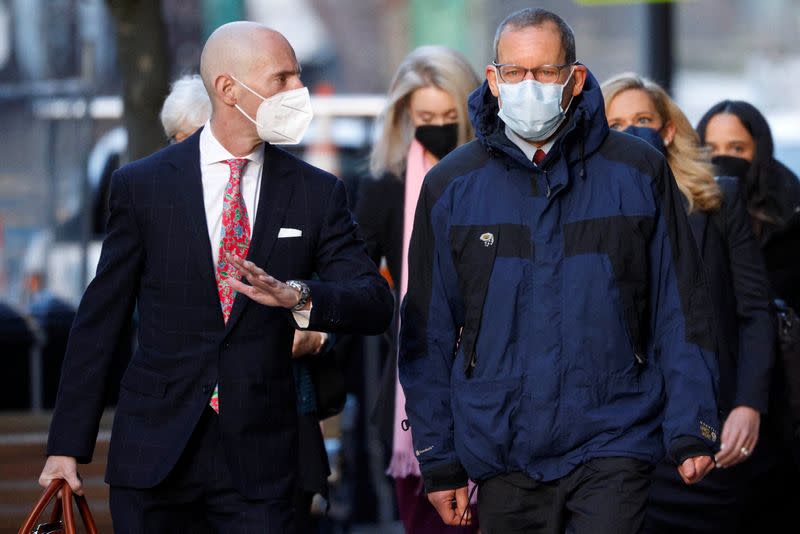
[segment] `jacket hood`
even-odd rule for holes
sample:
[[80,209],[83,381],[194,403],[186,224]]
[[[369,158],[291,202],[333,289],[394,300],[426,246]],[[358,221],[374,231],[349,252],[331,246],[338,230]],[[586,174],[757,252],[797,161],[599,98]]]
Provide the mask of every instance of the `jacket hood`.
[[[597,150],[605,139],[609,130],[604,110],[604,102],[599,84],[591,72],[587,70],[586,80],[581,94],[574,98],[568,111],[566,123],[552,150],[561,150],[570,162],[581,159]],[[491,152],[501,152],[515,160],[530,164],[519,150],[504,134],[505,124],[498,116],[499,107],[497,98],[492,95],[487,80],[470,94],[468,101],[469,114],[478,139]]]

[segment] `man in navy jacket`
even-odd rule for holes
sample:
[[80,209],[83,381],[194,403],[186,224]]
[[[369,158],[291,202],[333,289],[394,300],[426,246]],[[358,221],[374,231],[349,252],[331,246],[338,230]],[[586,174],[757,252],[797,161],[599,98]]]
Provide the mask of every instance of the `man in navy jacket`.
[[487,82],[470,96],[470,113],[478,138],[447,155],[426,177],[417,208],[409,255],[409,287],[402,311],[400,374],[415,446],[429,498],[447,523],[456,525],[468,515],[467,479],[478,481],[478,511],[482,532],[607,533],[637,532],[643,521],[651,470],[666,452],[686,483],[695,483],[711,470],[719,432],[716,401],[718,376],[710,302],[703,270],[682,205],[682,198],[663,156],[642,141],[608,129],[600,87],[586,67],[576,62],[574,34],[560,17],[543,9],[526,9],[509,16],[497,29],[494,62],[486,68]]
[[[342,182],[262,140],[288,123],[264,123],[264,99],[303,87],[294,51],[282,35],[255,23],[239,22],[222,26],[206,41],[200,67],[214,109],[209,123],[190,138],[117,170],[112,181],[108,232],[95,277],[85,293],[72,328],[48,442],[48,458],[39,483],[62,477],[80,494],[76,464],[91,461],[113,350],[136,304],[140,315],[139,346],[122,380],[112,434],[106,479],[111,486],[111,509],[116,532],[189,532],[209,527],[218,532],[287,532],[293,530],[291,502],[296,462],[296,403],[291,362],[292,339],[295,326],[322,331],[376,334],[385,330],[392,316],[392,295],[356,234]],[[221,210],[231,201],[234,159],[242,163],[237,217],[244,210],[252,224],[246,261],[222,251],[219,236],[230,238]],[[229,278],[236,299],[222,315],[221,268],[237,268],[248,284]],[[218,413],[209,406],[218,387]]]

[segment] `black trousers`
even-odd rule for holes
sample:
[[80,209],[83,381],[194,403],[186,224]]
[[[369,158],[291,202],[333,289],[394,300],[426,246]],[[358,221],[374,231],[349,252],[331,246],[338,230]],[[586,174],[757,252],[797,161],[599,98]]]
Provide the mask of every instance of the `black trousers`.
[[110,486],[110,506],[115,534],[171,534],[176,532],[242,534],[283,534],[295,532],[291,495],[282,501],[248,500],[234,489],[222,446],[217,415],[208,407],[202,417],[178,463],[168,477],[155,488],[139,489]]
[[515,533],[562,534],[635,534],[641,529],[645,516],[652,465],[632,458],[610,457],[590,460],[576,468],[563,478],[547,482],[536,481],[519,471],[494,477],[480,483],[478,491],[478,514],[482,534],[511,534]]

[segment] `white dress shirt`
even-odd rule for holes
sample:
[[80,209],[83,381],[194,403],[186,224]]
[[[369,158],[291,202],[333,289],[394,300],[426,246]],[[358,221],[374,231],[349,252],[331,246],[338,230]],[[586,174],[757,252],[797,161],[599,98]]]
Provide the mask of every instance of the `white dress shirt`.
[[[533,161],[533,158],[537,150],[537,147],[518,135],[509,127],[505,124],[505,133],[509,140],[513,142],[525,155],[529,161]],[[559,136],[557,136],[552,139],[540,147],[539,148],[546,154],[548,153]]]
[[[225,191],[230,177],[230,166],[224,161],[235,158],[214,136],[208,120],[201,132],[199,139],[200,165],[204,204],[209,237],[215,269],[219,260],[219,252],[222,235],[222,215]],[[264,146],[260,143],[254,151],[244,157],[248,162],[241,177],[241,191],[249,219],[251,240],[255,223],[260,192],[264,159]],[[310,317],[310,310],[293,312],[294,319],[302,329],[308,326]]]
[[[230,166],[224,162],[230,159],[236,159],[214,136],[208,121],[200,134],[199,142],[201,175],[206,218],[214,265],[218,264],[220,243],[222,236],[222,215],[225,191],[230,178]],[[241,177],[241,190],[250,223],[250,232],[251,238],[255,223],[262,176],[264,145],[260,143],[255,150],[244,157],[248,162]]]

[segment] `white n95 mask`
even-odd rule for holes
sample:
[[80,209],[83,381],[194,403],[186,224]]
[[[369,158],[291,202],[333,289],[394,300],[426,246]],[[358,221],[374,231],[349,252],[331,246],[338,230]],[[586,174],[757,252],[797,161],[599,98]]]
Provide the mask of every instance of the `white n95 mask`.
[[232,76],[230,77],[263,101],[258,108],[256,118],[250,117],[238,104],[234,105],[245,117],[256,125],[258,134],[261,139],[274,145],[289,145],[298,144],[302,139],[308,128],[313,117],[313,113],[308,89],[304,87],[278,93],[268,98],[263,97],[236,78]]

